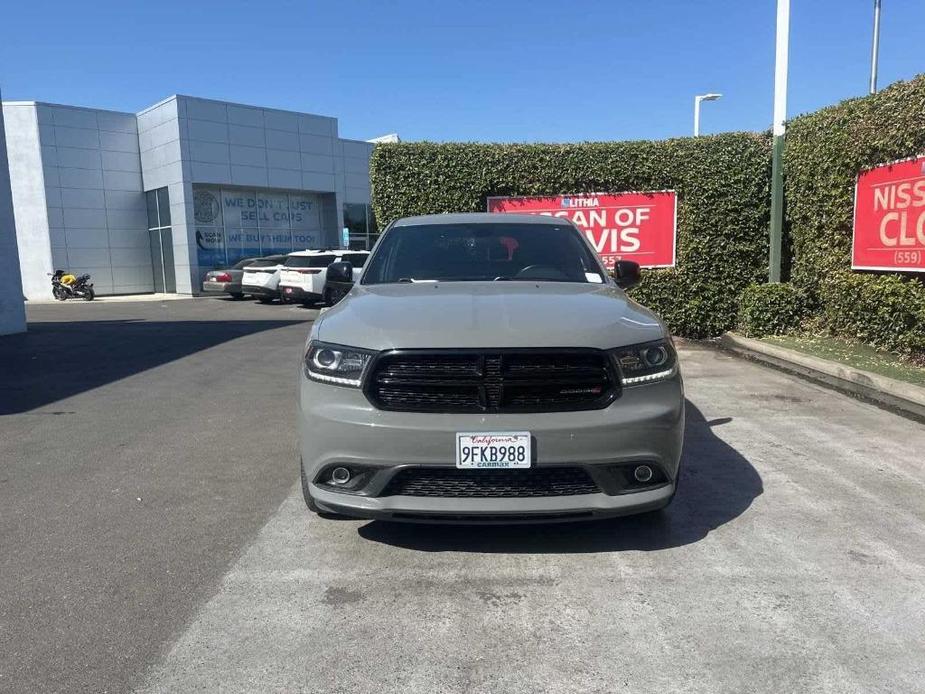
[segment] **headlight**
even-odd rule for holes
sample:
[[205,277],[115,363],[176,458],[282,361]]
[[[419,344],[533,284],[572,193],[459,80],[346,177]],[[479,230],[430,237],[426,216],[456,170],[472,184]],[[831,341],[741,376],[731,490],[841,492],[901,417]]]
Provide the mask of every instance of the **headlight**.
[[362,382],[363,375],[373,355],[371,351],[313,341],[309,346],[304,358],[304,372],[307,377],[314,380],[327,383],[351,387],[359,387]]
[[642,344],[619,348],[611,351],[613,357],[621,375],[621,381],[624,386],[638,385],[666,379],[674,376],[677,370],[677,359],[675,351],[669,340],[661,340]]

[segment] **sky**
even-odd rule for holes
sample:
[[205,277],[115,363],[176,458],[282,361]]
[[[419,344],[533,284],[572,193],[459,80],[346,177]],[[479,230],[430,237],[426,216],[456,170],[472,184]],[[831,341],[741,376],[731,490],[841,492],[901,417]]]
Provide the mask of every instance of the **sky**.
[[[0,0],[0,89],[5,100],[34,100],[134,112],[176,93],[339,117],[340,137],[365,139],[397,131],[404,140],[525,142],[655,139],[691,135],[695,94],[722,92],[722,100],[703,104],[701,133],[767,129],[772,119],[776,0],[348,0],[318,1],[158,0],[143,3],[130,0]],[[789,117],[868,92],[873,0],[791,0]],[[925,21],[925,0],[883,0],[879,85],[925,73],[921,34]]]

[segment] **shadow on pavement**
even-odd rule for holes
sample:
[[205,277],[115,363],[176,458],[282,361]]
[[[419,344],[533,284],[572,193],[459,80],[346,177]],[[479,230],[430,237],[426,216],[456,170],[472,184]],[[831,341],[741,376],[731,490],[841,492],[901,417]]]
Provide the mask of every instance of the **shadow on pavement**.
[[29,332],[5,337],[0,342],[0,415],[26,412],[241,337],[290,325],[303,324],[301,320],[149,321],[139,319],[126,320],[29,322]]
[[375,521],[360,527],[358,531],[364,539],[415,550],[433,552],[445,551],[503,553],[576,553],[630,550],[650,551],[682,546],[701,540],[713,530],[739,517],[763,491],[762,479],[747,459],[713,433],[713,428],[731,422],[729,416],[708,422],[696,406],[688,400],[686,404],[686,428],[679,489],[672,505],[662,512],[614,519],[555,525],[467,526],[401,524]]

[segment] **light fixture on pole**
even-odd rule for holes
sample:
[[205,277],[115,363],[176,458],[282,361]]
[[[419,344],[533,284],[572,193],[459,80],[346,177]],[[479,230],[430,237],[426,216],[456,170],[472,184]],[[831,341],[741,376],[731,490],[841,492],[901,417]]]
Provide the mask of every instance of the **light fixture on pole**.
[[771,193],[770,225],[769,234],[769,282],[780,282],[781,276],[783,209],[783,176],[782,163],[787,106],[787,85],[788,73],[790,0],[778,0],[777,9],[775,75]]
[[700,113],[701,103],[704,101],[710,101],[718,99],[723,95],[718,93],[707,93],[707,94],[695,96],[694,105],[694,136],[697,137],[700,133]]
[[877,90],[878,61],[879,53],[880,18],[881,8],[881,0],[874,0],[874,14],[873,35],[869,94],[875,94]]

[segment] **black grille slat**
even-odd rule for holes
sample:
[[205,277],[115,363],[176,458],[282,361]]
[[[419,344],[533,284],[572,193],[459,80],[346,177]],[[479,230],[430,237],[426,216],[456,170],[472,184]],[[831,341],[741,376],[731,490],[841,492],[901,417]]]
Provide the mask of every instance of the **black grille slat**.
[[390,481],[381,496],[399,495],[431,497],[466,498],[504,498],[561,496],[597,493],[601,491],[585,470],[578,467],[551,467],[523,469],[489,469],[467,470],[452,468],[407,468],[399,471]]
[[597,409],[608,405],[619,392],[606,354],[595,350],[565,350],[455,350],[398,351],[382,355],[375,363],[367,380],[366,393],[372,403],[381,409],[426,412],[546,412]]
[[548,375],[566,375],[570,376],[579,374],[594,375],[600,373],[600,362],[599,358],[580,355],[571,355],[568,361],[564,361],[553,356],[546,355],[542,356],[522,355],[517,361],[505,364],[505,375],[516,376],[527,374],[534,377],[539,374]]
[[388,402],[396,409],[420,407],[430,405],[452,411],[466,411],[470,409],[480,407],[479,391],[475,387],[465,390],[456,389],[450,390],[437,390],[431,389],[426,391],[404,388],[382,386],[378,391],[379,396],[384,402]]
[[402,357],[394,357],[390,359],[388,365],[381,372],[382,376],[397,377],[408,376],[433,378],[466,376],[477,377],[481,375],[479,356],[464,357],[442,356],[426,355],[428,356]]

